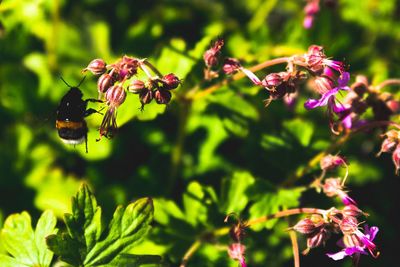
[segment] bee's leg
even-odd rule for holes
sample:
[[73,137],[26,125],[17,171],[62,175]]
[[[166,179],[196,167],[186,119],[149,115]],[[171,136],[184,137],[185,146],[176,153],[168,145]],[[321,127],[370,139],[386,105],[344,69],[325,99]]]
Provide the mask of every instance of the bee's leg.
[[88,137],[87,139],[88,135],[86,132],[85,137],[85,145],[86,153],[88,153]]
[[84,117],[86,117],[94,113],[98,113],[102,115],[104,114],[100,112],[100,111],[104,109],[104,107],[99,110],[96,110],[92,108],[87,109],[84,114]]
[[97,99],[90,98],[83,101],[88,102],[92,102],[103,103],[104,101]]

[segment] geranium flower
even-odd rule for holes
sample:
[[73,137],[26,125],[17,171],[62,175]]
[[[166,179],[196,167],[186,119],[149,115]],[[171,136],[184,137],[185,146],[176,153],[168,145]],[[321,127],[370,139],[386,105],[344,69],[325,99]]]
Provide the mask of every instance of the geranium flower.
[[339,246],[344,247],[342,250],[336,253],[327,253],[326,255],[334,260],[340,260],[347,256],[353,257],[353,262],[357,265],[360,258],[361,254],[368,255],[367,251],[375,258],[379,257],[379,253],[376,248],[376,245],[372,242],[375,238],[379,230],[379,228],[373,225],[370,229],[366,224],[364,228],[364,233],[357,229],[352,236],[351,234],[349,238],[353,241],[356,240],[359,242],[343,242],[346,240],[340,240],[338,243]]
[[338,86],[334,88],[323,93],[321,98],[317,100],[318,99],[310,99],[305,102],[304,106],[308,109],[314,109],[314,108],[328,105],[328,108],[336,113],[343,111],[343,108],[341,108],[337,105],[336,104],[336,99],[335,97],[337,93],[341,90],[345,90],[346,91],[350,89],[347,85],[348,82],[350,78],[350,74],[347,72],[343,72],[337,81]]

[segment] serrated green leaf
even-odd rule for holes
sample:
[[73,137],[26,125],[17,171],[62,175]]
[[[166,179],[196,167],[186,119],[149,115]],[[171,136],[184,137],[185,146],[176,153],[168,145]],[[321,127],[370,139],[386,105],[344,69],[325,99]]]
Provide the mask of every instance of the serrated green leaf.
[[30,266],[34,267],[38,266],[43,267],[49,266],[53,257],[53,253],[47,249],[45,237],[48,235],[54,234],[57,230],[55,229],[56,223],[56,218],[52,211],[45,211],[41,216],[36,227],[36,232],[32,228],[30,215],[26,212],[10,215],[6,220],[0,234],[0,240],[5,249],[6,254],[0,256],[0,266]]
[[90,191],[87,185],[83,185],[77,194],[72,200],[72,214],[65,214],[64,219],[68,231],[60,234],[49,236],[47,239],[47,245],[64,261],[75,266],[114,266],[110,263],[122,253],[127,253],[131,249],[145,236],[149,229],[153,216],[154,210],[152,200],[149,198],[140,199],[124,208],[122,206],[118,207],[114,213],[113,217],[107,228],[103,229],[101,210],[94,196]]
[[305,147],[307,147],[310,143],[314,130],[313,125],[312,123],[303,119],[297,118],[289,121],[285,121],[283,124],[285,128],[293,137],[297,139],[300,144]]
[[226,178],[223,180],[222,191],[222,209],[225,214],[228,214],[233,212],[240,213],[244,209],[247,204],[249,200],[246,194],[246,190],[255,182],[255,178],[248,172],[235,172],[231,178]]

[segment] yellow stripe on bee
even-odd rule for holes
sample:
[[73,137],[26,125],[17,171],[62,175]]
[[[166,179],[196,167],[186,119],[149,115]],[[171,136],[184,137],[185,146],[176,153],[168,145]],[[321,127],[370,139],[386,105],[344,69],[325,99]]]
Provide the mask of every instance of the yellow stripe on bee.
[[84,126],[83,122],[64,121],[57,120],[56,121],[56,128],[58,129],[63,128],[74,129],[78,129],[84,127]]

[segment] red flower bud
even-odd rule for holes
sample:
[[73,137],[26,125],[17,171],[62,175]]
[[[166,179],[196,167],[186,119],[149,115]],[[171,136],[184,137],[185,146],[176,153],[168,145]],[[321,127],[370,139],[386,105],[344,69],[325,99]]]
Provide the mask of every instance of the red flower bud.
[[175,74],[171,73],[166,75],[165,75],[162,80],[165,82],[166,86],[167,87],[163,88],[169,90],[177,88],[181,82],[180,80]]
[[106,64],[104,60],[100,59],[94,59],[94,61],[93,59],[83,71],[85,71],[84,72],[88,70],[94,74],[94,75],[98,75],[102,74],[107,71]]
[[217,65],[218,63],[218,57],[221,49],[224,44],[224,42],[222,39],[218,39],[213,45],[213,46],[204,53],[203,58],[207,67],[211,67]]
[[159,90],[161,89],[154,91],[154,97],[157,103],[160,104],[168,104],[170,102],[171,98],[171,93],[169,91],[165,90]]
[[142,103],[142,106],[150,103],[153,99],[153,92],[150,90],[143,90],[139,95],[140,102]]

